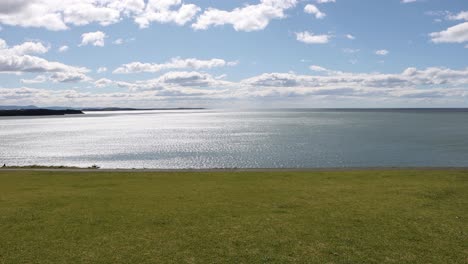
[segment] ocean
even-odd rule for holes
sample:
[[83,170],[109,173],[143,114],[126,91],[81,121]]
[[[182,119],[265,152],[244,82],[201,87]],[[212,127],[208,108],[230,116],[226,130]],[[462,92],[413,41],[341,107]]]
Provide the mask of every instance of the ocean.
[[468,110],[432,109],[353,109],[272,109],[266,110],[187,110],[153,111],[89,112],[82,115],[28,117],[0,117],[0,165],[57,165],[87,167],[94,164],[104,168],[148,168],[171,169],[204,168],[314,168],[359,167],[429,167],[468,166]]

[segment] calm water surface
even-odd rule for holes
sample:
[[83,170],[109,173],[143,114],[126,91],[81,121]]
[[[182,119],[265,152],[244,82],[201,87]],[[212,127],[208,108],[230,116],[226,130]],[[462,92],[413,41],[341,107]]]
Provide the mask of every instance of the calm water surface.
[[0,117],[0,163],[10,165],[53,165],[86,166],[96,164],[104,168],[288,168],[323,167],[398,166],[468,166],[468,111],[335,111],[299,110],[232,111],[198,110],[118,112],[88,112],[84,115],[45,117]]

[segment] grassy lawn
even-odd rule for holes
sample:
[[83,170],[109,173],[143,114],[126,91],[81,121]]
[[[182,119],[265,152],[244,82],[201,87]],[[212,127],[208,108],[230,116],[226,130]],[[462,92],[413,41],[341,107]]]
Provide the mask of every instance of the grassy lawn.
[[468,171],[360,171],[338,172],[104,172],[0,171],[0,263],[250,263],[468,263]]

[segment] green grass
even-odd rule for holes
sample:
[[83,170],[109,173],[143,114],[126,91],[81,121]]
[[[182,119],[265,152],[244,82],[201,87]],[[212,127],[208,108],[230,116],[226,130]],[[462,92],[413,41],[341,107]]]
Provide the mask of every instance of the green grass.
[[0,171],[0,263],[244,263],[468,263],[468,171],[365,171],[331,172],[114,172]]

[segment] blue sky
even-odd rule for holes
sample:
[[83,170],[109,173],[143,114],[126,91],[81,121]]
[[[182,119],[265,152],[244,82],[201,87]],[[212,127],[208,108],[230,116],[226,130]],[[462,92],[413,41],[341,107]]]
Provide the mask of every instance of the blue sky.
[[34,104],[38,105],[159,107],[163,106],[246,107],[367,107],[468,106],[468,2],[464,0],[334,0],[181,1],[177,0],[5,0],[0,3],[0,104]]

